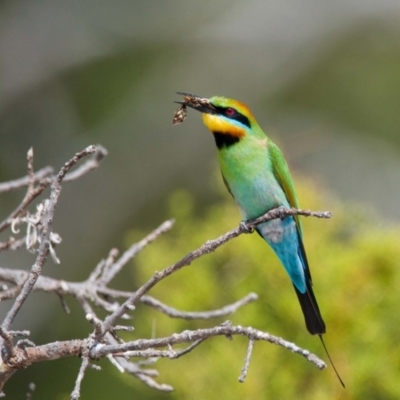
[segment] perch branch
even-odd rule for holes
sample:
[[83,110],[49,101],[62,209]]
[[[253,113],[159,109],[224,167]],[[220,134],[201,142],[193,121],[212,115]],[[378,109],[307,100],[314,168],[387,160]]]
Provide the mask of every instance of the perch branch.
[[238,227],[222,235],[216,239],[205,242],[202,246],[188,254],[180,260],[171,266],[166,268],[160,272],[156,272],[153,276],[125,301],[121,306],[105,319],[103,326],[103,333],[109,331],[119,318],[120,318],[145,294],[154,286],[159,282],[180,269],[191,264],[196,259],[204,255],[212,252],[225,243],[234,238],[244,233],[249,233],[259,224],[277,218],[283,218],[296,215],[309,216],[320,218],[331,218],[331,212],[316,212],[308,210],[302,210],[291,208],[287,209],[281,207],[271,210],[262,216],[256,219],[241,223]]
[[[250,340],[257,341],[266,341],[280,346],[302,356],[321,370],[326,368],[326,364],[315,355],[306,350],[301,348],[295,344],[270,334],[251,327],[234,326],[226,322],[218,326],[206,329],[188,330],[167,337],[155,339],[142,339],[117,345],[104,345],[100,344],[92,348],[89,355],[94,359],[105,356],[109,354],[120,354],[131,351],[135,351],[151,349],[162,347],[167,347],[183,343],[192,343],[210,338],[216,336],[232,336],[236,335],[245,336]],[[153,357],[150,351],[148,357]],[[168,358],[175,358],[174,355]],[[168,356],[166,352],[163,356]]]
[[[192,350],[205,340],[217,336],[245,336],[251,341],[266,341],[280,346],[302,356],[321,370],[326,368],[326,364],[314,354],[290,342],[251,327],[234,326],[228,321],[220,325],[208,329],[186,330],[180,333],[175,333],[167,337],[152,339],[141,339],[120,344],[108,336],[112,344],[106,344],[98,343],[94,345],[92,338],[78,340],[60,341],[34,347],[21,348],[15,347],[14,368],[26,367],[37,362],[54,360],[70,356],[82,356],[87,359],[87,366],[90,360],[96,360],[104,357],[115,356],[118,361],[123,360],[125,356],[135,356],[147,358],[165,357],[173,359],[185,354]],[[183,350],[173,350],[172,346],[183,343],[192,344]],[[86,362],[81,366],[80,377],[83,368],[87,369]],[[164,346],[169,350],[155,350]],[[141,370],[140,374],[145,374],[146,370]]]
[[[50,169],[43,169],[35,173],[33,167],[33,150],[28,151],[27,162],[27,176],[18,180],[0,184],[0,193],[27,186],[27,191],[22,202],[0,226],[0,231],[15,223],[12,219],[25,217],[27,206],[51,183],[50,198],[43,203],[43,212],[38,219],[43,228],[40,232],[40,243],[36,260],[30,271],[12,270],[0,268],[0,300],[16,298],[0,329],[0,338],[2,342],[2,350],[0,362],[0,390],[13,373],[34,363],[72,356],[82,357],[82,362],[71,396],[74,400],[79,399],[81,385],[88,368],[100,369],[90,361],[105,357],[120,371],[131,374],[149,386],[162,391],[171,391],[173,387],[154,381],[158,374],[157,370],[141,368],[161,357],[174,359],[189,353],[206,340],[215,336],[224,336],[230,339],[234,336],[246,336],[249,342],[239,381],[243,382],[246,378],[255,341],[266,341],[283,347],[302,356],[322,370],[327,365],[314,354],[280,338],[250,327],[234,326],[228,321],[218,326],[206,329],[188,330],[162,338],[142,339],[126,342],[117,335],[118,331],[132,331],[133,327],[115,325],[118,318],[129,318],[128,312],[135,309],[135,304],[139,301],[171,317],[190,319],[207,319],[232,314],[239,308],[257,299],[257,295],[251,293],[239,301],[216,310],[201,312],[179,311],[146,294],[152,287],[173,273],[190,264],[199,257],[212,252],[228,241],[242,234],[251,232],[258,224],[277,218],[299,215],[329,218],[331,213],[282,208],[274,209],[257,219],[241,223],[238,227],[215,239],[210,240],[172,265],[158,272],[133,293],[113,289],[106,287],[128,263],[135,256],[145,247],[172,228],[173,220],[165,222],[139,242],[134,244],[118,258],[118,250],[112,249],[106,258],[97,265],[85,282],[68,282],[41,276],[43,266],[51,250],[51,238],[54,213],[62,187],[61,183],[77,179],[95,168],[107,153],[102,147],[89,146],[66,163],[55,178]],[[49,343],[38,347],[27,338],[29,331],[9,331],[11,324],[28,296],[35,289],[58,294],[65,310],[68,310],[63,297],[70,294],[76,298],[84,311],[87,319],[93,326],[93,331],[86,339]],[[0,250],[22,247],[21,239],[10,238],[7,242],[0,243]],[[105,310],[109,314],[104,321],[96,316],[91,304]],[[82,158],[93,153],[93,157],[71,172],[71,168]],[[139,357],[148,361],[131,362],[128,357]],[[172,347],[185,343],[186,347],[176,349]],[[15,336],[24,337],[14,345]],[[120,305],[115,299],[123,299]],[[15,286],[9,288],[8,283]]]

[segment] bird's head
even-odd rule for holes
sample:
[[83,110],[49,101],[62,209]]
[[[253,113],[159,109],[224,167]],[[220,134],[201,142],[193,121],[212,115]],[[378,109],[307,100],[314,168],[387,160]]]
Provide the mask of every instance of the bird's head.
[[258,125],[249,108],[244,104],[235,100],[218,96],[214,96],[209,99],[183,93],[177,93],[184,96],[184,101],[179,103],[187,106],[199,111],[203,114],[203,122],[212,133],[225,134],[233,137],[240,138],[252,133]]

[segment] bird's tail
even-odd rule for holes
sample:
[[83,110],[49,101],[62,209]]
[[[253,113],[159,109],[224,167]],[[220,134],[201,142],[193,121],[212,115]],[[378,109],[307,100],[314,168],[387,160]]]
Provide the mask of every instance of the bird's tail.
[[303,312],[307,329],[310,333],[314,335],[316,334],[321,335],[326,332],[325,324],[322,318],[315,296],[312,289],[311,282],[306,278],[307,289],[305,293],[301,293],[294,285],[295,290]]
[[314,335],[318,334],[322,344],[330,362],[339,381],[343,388],[345,388],[345,385],[338,372],[331,358],[324,341],[322,336],[326,331],[325,324],[323,320],[317,303],[312,289],[311,283],[307,278],[307,291],[303,294],[294,286],[297,295],[304,315],[306,326],[309,332]]

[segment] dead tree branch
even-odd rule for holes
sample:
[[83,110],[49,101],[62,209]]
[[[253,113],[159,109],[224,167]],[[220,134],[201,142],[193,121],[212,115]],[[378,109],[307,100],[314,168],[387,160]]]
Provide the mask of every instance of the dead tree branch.
[[[4,193],[24,187],[28,186],[30,179],[28,175],[21,178],[11,181],[0,183],[0,194]],[[46,178],[51,176],[53,173],[53,167],[47,166],[34,173],[33,177],[34,183],[39,182]]]
[[166,268],[160,272],[156,272],[152,277],[126,300],[121,306],[105,319],[103,326],[103,333],[109,331],[119,318],[120,318],[145,294],[155,285],[164,279],[182,268],[190,265],[195,260],[204,255],[212,252],[225,243],[244,233],[251,233],[257,225],[270,220],[278,218],[284,218],[288,216],[300,215],[305,216],[311,216],[319,218],[331,218],[331,212],[316,212],[308,210],[300,210],[292,208],[288,209],[280,207],[269,211],[265,214],[257,219],[246,222],[242,222],[238,227],[222,235],[216,239],[205,242],[202,246],[188,254],[180,260],[171,266]]
[[49,200],[45,203],[43,221],[43,230],[37,257],[35,262],[31,269],[28,279],[25,282],[19,295],[8,313],[2,324],[3,329],[8,330],[16,315],[24,302],[33,288],[37,280],[41,273],[44,264],[48,256],[50,247],[50,237],[52,230],[52,223],[56,205],[61,192],[61,183],[68,171],[82,158],[90,154],[96,153],[96,146],[90,146],[78,153],[63,166],[53,182],[51,186],[51,192]]
[[[137,254],[172,228],[174,220],[166,221],[138,242],[133,244],[120,257],[117,249],[111,249],[107,257],[99,262],[84,282],[66,282],[41,275],[49,253],[57,263],[54,246],[62,240],[51,228],[63,183],[78,179],[98,166],[100,161],[108,153],[100,146],[89,146],[68,161],[56,176],[52,175],[52,168],[46,167],[35,173],[33,166],[33,151],[29,149],[27,159],[27,176],[16,180],[0,184],[0,194],[17,188],[28,187],[22,203],[0,224],[0,232],[10,227],[14,233],[18,233],[17,224],[27,223],[27,233],[20,239],[11,238],[0,245],[0,251],[15,249],[25,246],[28,250],[38,251],[35,262],[29,270],[0,268],[0,301],[15,299],[0,327],[0,391],[14,372],[38,362],[73,356],[80,356],[83,360],[70,398],[79,400],[81,387],[86,372],[88,368],[100,369],[93,362],[105,356],[119,371],[129,373],[150,387],[162,391],[172,391],[172,386],[155,381],[159,371],[147,367],[161,357],[172,359],[182,357],[195,349],[208,339],[215,336],[224,336],[228,338],[243,336],[249,340],[245,361],[239,379],[242,383],[246,378],[255,341],[265,341],[282,347],[302,356],[320,369],[325,369],[325,363],[310,352],[280,338],[251,327],[233,326],[229,321],[210,328],[185,331],[161,338],[124,341],[118,335],[119,331],[133,332],[134,326],[117,325],[119,318],[128,319],[139,302],[171,317],[191,320],[216,318],[229,315],[257,299],[257,294],[251,293],[234,303],[209,311],[180,311],[147,294],[150,289],[169,276],[187,266],[200,257],[214,251],[225,243],[242,234],[252,232],[258,224],[274,219],[297,215],[329,218],[331,213],[279,208],[271,210],[259,218],[246,222],[213,240],[209,240],[169,267],[157,272],[134,292],[121,291],[108,286]],[[33,291],[42,291],[55,294],[60,298],[64,310],[68,312],[64,297],[71,296],[78,302],[93,330],[86,338],[45,344],[37,346],[28,339],[29,331],[18,332],[10,330],[12,323],[26,300]],[[28,206],[51,184],[50,196],[38,205],[36,213],[29,213]],[[99,307],[107,313],[104,320],[95,315],[94,307]],[[70,169],[89,154],[93,156],[74,170]],[[16,344],[16,336],[23,336]],[[134,362],[130,358],[140,358]]]

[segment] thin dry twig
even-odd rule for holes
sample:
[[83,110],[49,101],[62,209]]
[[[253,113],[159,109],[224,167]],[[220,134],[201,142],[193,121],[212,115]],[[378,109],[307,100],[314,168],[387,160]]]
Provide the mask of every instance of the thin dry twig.
[[[295,344],[270,334],[251,327],[234,326],[229,323],[225,323],[212,328],[193,330],[186,330],[178,334],[176,333],[168,337],[153,339],[139,339],[139,340],[116,345],[106,345],[100,344],[92,348],[90,352],[90,356],[95,359],[110,354],[120,354],[131,351],[135,351],[151,349],[162,347],[167,347],[182,343],[192,343],[201,340],[201,341],[215,336],[232,336],[236,335],[245,336],[250,340],[257,341],[266,341],[280,346],[302,356],[321,370],[326,368],[326,364],[315,355],[306,350],[301,348]],[[152,357],[151,352],[148,356]]]
[[108,284],[122,269],[127,263],[147,246],[155,240],[161,235],[169,231],[173,227],[174,221],[173,219],[164,222],[157,228],[152,232],[140,241],[134,244],[126,251],[122,254],[118,261],[112,264],[104,271],[101,279],[104,284]]
[[171,358],[175,358],[175,359],[187,354],[197,347],[207,339],[199,339],[194,342],[189,346],[186,348],[182,350],[178,351],[175,352],[175,356]]
[[86,318],[94,327],[94,337],[99,341],[102,335],[101,326],[101,320],[96,317],[93,313],[88,313],[87,315],[86,313]]
[[[28,175],[21,178],[14,180],[0,183],[0,194],[4,193],[24,187],[29,185],[30,179]],[[46,178],[51,176],[53,172],[53,167],[47,166],[34,173],[33,177],[34,183],[41,181]]]
[[[95,293],[101,294],[115,298],[129,298],[133,292],[120,291],[101,286],[97,286],[97,282],[90,279],[82,282],[73,282],[58,280],[44,276],[40,276],[37,281],[33,289],[35,291],[43,291],[49,293],[55,293],[59,296],[66,314],[70,312],[65,303],[64,296],[71,295],[76,298],[83,297],[89,301],[93,301],[99,306],[105,309],[112,308],[110,304],[104,301],[98,302]],[[214,310],[204,311],[184,311],[178,310],[146,294],[139,300],[144,304],[153,308],[165,314],[170,317],[191,320],[195,320],[216,318],[230,315],[236,312],[240,308],[257,300],[258,296],[254,292],[249,294],[235,302]],[[29,271],[19,270],[12,270],[0,267],[0,279],[15,285],[17,285],[0,293],[0,301],[15,298],[21,290],[21,286],[26,280],[29,275]]]
[[154,308],[159,311],[167,315],[172,318],[178,318],[190,320],[206,319],[216,318],[233,314],[240,308],[247,304],[251,303],[257,300],[258,298],[257,294],[251,293],[234,303],[225,306],[219,309],[209,311],[197,312],[193,312],[181,311],[174,308],[166,305],[158,300],[150,296],[146,295],[142,296],[140,300],[143,303]]
[[4,230],[10,226],[15,218],[20,215],[26,210],[27,206],[33,202],[49,185],[51,182],[49,178],[45,178],[47,179],[42,180],[37,187],[32,189],[33,190],[28,190],[24,198],[17,208],[12,212],[10,214],[4,221],[0,223],[0,232],[4,231]]
[[61,190],[61,183],[68,171],[82,158],[96,151],[96,147],[92,145],[78,153],[63,166],[51,186],[51,192],[49,201],[45,205],[43,221],[43,228],[41,240],[36,260],[30,271],[29,277],[24,284],[20,294],[7,314],[2,324],[3,329],[8,330],[15,317],[29,294],[32,290],[37,280],[41,273],[42,268],[49,254],[50,240],[50,236],[52,229],[52,223],[55,209]]
[[254,339],[250,339],[249,342],[245,360],[244,365],[242,369],[241,374],[238,380],[242,383],[244,382],[247,376],[248,371],[250,363],[252,353],[255,341]]
[[82,381],[84,377],[84,375],[90,364],[89,362],[89,358],[87,357],[83,357],[80,369],[76,380],[74,389],[70,396],[71,400],[78,400],[80,396],[80,390]]
[[[28,215],[27,207],[52,181],[50,198],[43,203],[43,212],[35,217],[41,225],[38,253],[36,260],[30,271],[12,270],[0,268],[0,300],[16,298],[0,328],[2,347],[0,362],[0,390],[15,371],[37,362],[53,360],[64,357],[77,356],[82,357],[82,363],[71,396],[73,400],[79,399],[82,381],[88,368],[100,369],[96,366],[89,361],[105,357],[121,372],[127,372],[152,388],[163,391],[174,390],[171,386],[154,381],[159,373],[154,369],[141,368],[161,357],[175,359],[185,355],[213,336],[224,336],[229,339],[239,335],[247,337],[249,342],[245,360],[239,379],[242,383],[246,378],[255,341],[266,341],[283,347],[304,357],[320,369],[324,369],[326,364],[310,352],[280,338],[250,327],[234,326],[228,321],[218,326],[206,329],[188,330],[162,338],[144,339],[126,342],[117,335],[118,331],[132,331],[134,327],[116,325],[117,318],[129,318],[128,312],[134,310],[137,300],[173,318],[206,319],[224,316],[234,313],[238,308],[256,300],[258,295],[252,293],[234,303],[216,310],[195,312],[177,310],[146,294],[155,285],[168,276],[189,265],[196,259],[215,250],[228,241],[242,234],[251,232],[258,224],[277,218],[299,215],[329,218],[331,213],[279,208],[272,210],[255,220],[242,223],[236,228],[213,240],[208,241],[173,265],[157,273],[133,293],[112,289],[107,286],[136,254],[172,227],[173,220],[165,222],[139,242],[134,244],[118,258],[118,250],[112,249],[106,258],[97,265],[85,282],[68,282],[41,276],[43,266],[51,250],[52,224],[56,205],[61,191],[61,183],[77,179],[97,167],[100,161],[108,153],[101,147],[89,146],[66,163],[56,177],[50,177],[51,172],[45,171],[35,173],[33,167],[33,150],[27,152],[27,176],[0,186],[0,192],[27,185],[27,191],[22,202],[7,219],[0,224],[0,231],[10,225],[13,219],[23,220]],[[11,324],[28,296],[34,290],[53,292],[60,297],[64,310],[68,311],[64,298],[68,294],[76,298],[84,311],[87,319],[94,327],[93,332],[85,339],[51,343],[37,346],[27,338],[29,331],[9,331]],[[22,239],[10,238],[6,243],[0,243],[0,250],[18,248]],[[102,308],[109,314],[104,321],[97,317],[91,304]],[[71,173],[71,169],[82,158],[90,154],[95,155]],[[128,357],[140,357],[148,361],[131,362]],[[186,347],[178,349],[172,347],[184,343],[189,343]],[[24,337],[14,345],[15,336]],[[125,299],[122,305],[113,299]],[[8,283],[15,286],[9,288]]]
[[[81,177],[92,170],[97,168],[100,162],[108,153],[104,147],[100,145],[96,145],[97,150],[93,158],[74,171],[69,173],[64,179],[64,182],[69,182],[77,179]],[[0,183],[0,194],[4,193],[24,187],[29,185],[32,179],[30,174],[18,179]],[[34,183],[39,182],[46,178],[54,179],[53,172],[54,172],[54,168],[50,166],[46,166],[33,174],[33,179]]]
[[[58,178],[52,175],[53,169],[52,167],[46,167],[35,173],[33,169],[33,151],[31,147],[28,152],[27,157],[27,176],[16,180],[2,183],[0,183],[0,194],[6,192],[26,186],[29,187],[24,198],[20,204],[4,221],[0,223],[0,233],[10,226],[15,218],[24,213],[26,209],[50,184],[52,182]],[[63,179],[64,182],[70,182],[79,178],[98,167],[100,162],[107,154],[107,150],[99,144],[95,149],[93,157],[74,171],[67,174]],[[37,187],[35,187],[35,183],[39,183]]]
[[16,298],[20,292],[22,288],[22,284],[21,284],[5,290],[1,292],[0,293],[0,301],[2,301]]
[[[169,385],[157,383],[152,377],[158,377],[158,371],[146,369],[142,369],[140,363],[133,363],[129,361],[124,357],[119,357],[110,354],[106,356],[109,361],[122,373],[126,372],[135,377],[148,386],[157,390],[162,391],[168,392],[174,389]],[[87,300],[81,297],[79,300],[84,311],[88,314],[92,314],[96,319],[97,317]],[[109,344],[116,345],[121,343],[116,337],[109,332],[104,337],[105,342]]]
[[[39,346],[23,348],[14,347],[18,364],[14,365],[15,369],[25,367],[37,362],[46,361],[72,356],[82,356],[84,360],[77,379],[74,391],[75,398],[79,399],[79,389],[86,370],[90,363],[91,359],[96,360],[103,357],[109,358],[122,372],[126,371],[153,387],[166,391],[172,388],[168,385],[160,385],[150,377],[158,375],[152,370],[142,370],[137,363],[132,363],[126,360],[125,356],[143,357],[152,359],[156,357],[166,357],[172,359],[182,356],[191,351],[204,341],[212,337],[219,336],[231,337],[236,336],[245,336],[251,341],[266,341],[280,346],[302,356],[321,370],[326,368],[326,364],[314,354],[292,343],[270,334],[250,327],[234,326],[227,321],[221,325],[206,329],[188,330],[167,337],[152,339],[144,339],[123,343],[119,343],[108,333],[105,338],[107,344],[93,342],[91,337],[81,340],[60,341]],[[172,346],[182,343],[192,343],[186,349],[174,350]],[[245,362],[248,368],[251,350],[248,350],[248,355]],[[156,350],[161,347],[166,347],[168,350]]]
[[29,204],[38,196],[44,191],[46,187],[50,184],[51,180],[49,178],[43,179],[39,182],[38,186],[35,189],[35,177],[33,165],[33,150],[34,149],[30,148],[27,153],[27,191],[24,198],[20,204],[0,225],[0,232],[1,232],[10,226],[15,218],[24,212]]
[[[162,383],[160,384],[152,378],[158,376],[158,372],[155,370],[147,370],[149,369],[144,370],[139,368],[138,365],[140,363],[133,363],[128,361],[123,358],[117,358],[119,365],[123,368],[125,372],[133,376],[138,379],[149,387],[159,391],[166,392],[170,392],[174,390],[174,388],[168,384]],[[150,360],[154,360],[152,357]]]
[[16,250],[22,247],[26,244],[26,236],[23,237],[19,239],[16,239],[12,237],[6,242],[0,242],[0,252],[6,250]]
[[297,215],[318,217],[319,218],[331,218],[331,212],[316,212],[308,210],[303,210],[291,208],[289,209],[279,207],[268,212],[259,218],[246,222],[241,223],[238,227],[222,235],[216,239],[205,242],[202,246],[188,254],[180,260],[171,266],[166,268],[160,272],[155,272],[155,274],[124,302],[121,306],[105,319],[102,330],[104,334],[111,329],[118,319],[122,317],[136,302],[154,286],[159,282],[180,269],[191,264],[195,260],[205,254],[211,253],[219,247],[230,240],[242,234],[251,232],[258,224],[274,219]]
[[94,155],[92,157],[80,166],[73,171],[67,173],[63,180],[65,182],[70,182],[76,180],[80,178],[84,175],[93,170],[98,168],[100,163],[106,155],[107,157],[108,151],[102,146],[98,144],[94,147],[95,150],[92,154]]
[[5,361],[6,362],[12,358],[15,354],[15,350],[13,342],[13,335],[5,329],[4,328],[0,326],[0,336],[3,340],[2,349],[3,347],[4,351],[2,355],[2,357]]

